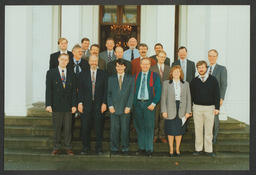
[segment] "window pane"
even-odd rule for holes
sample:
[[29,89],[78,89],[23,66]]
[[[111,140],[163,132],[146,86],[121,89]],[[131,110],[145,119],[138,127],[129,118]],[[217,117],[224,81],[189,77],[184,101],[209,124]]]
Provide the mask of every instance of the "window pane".
[[117,21],[117,6],[113,5],[105,5],[103,8],[103,23],[116,23]]
[[128,6],[124,6],[123,19],[123,23],[136,23],[137,21],[137,6],[135,5],[126,5]]

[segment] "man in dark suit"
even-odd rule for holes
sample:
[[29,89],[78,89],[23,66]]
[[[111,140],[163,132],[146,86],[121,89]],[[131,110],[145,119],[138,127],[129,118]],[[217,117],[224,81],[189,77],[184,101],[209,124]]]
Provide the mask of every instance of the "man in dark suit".
[[[160,51],[163,51],[163,45],[161,43],[157,43],[156,45],[155,43],[154,49],[156,54],[149,57],[153,58],[155,61],[158,61],[157,56]],[[170,58],[166,57],[164,64],[170,66]]]
[[[85,71],[90,69],[88,68],[90,68],[88,63],[87,60],[81,59],[83,52],[81,46],[78,44],[74,46],[72,50],[73,55],[74,55],[72,59],[71,58],[71,63],[68,68],[73,72],[75,79],[74,86],[75,84],[76,92],[76,98],[77,96],[78,82],[78,78],[81,71]],[[76,113],[72,115],[72,139],[73,137],[74,128],[75,122],[75,118],[80,118],[80,113],[77,111]],[[77,104],[76,105],[77,107]]]
[[83,51],[83,54],[82,59],[86,59],[85,58],[90,56],[90,49],[89,51],[90,42],[89,38],[84,37],[86,38],[82,38],[81,42],[81,46]]
[[114,75],[117,73],[116,70],[116,62],[120,59],[122,59],[126,66],[125,71],[125,73],[130,74],[131,74],[131,65],[130,61],[128,61],[124,59],[123,58],[123,54],[124,52],[122,47],[121,46],[117,46],[115,49],[115,53],[114,53],[116,57],[116,59],[112,61],[107,64],[107,71],[109,76]]
[[114,49],[115,43],[113,38],[107,38],[106,42],[106,46],[107,50],[104,51],[99,54],[100,58],[104,59],[106,63],[107,64],[112,61],[116,59],[116,57],[114,53]]
[[[164,64],[166,59],[166,52],[164,51],[159,51],[157,57],[158,63],[150,68],[151,71],[155,72],[159,75],[161,83],[162,86],[163,81],[168,80],[169,80],[170,72],[170,66]],[[164,143],[167,143],[166,137],[164,131],[164,119],[161,114],[161,107],[159,102],[156,106],[155,119],[155,127],[154,138],[154,142],[156,142],[158,138],[159,139]]]
[[175,65],[180,65],[184,74],[184,80],[190,83],[195,77],[195,73],[196,71],[195,67],[195,63],[192,61],[188,59],[187,58],[187,51],[186,47],[182,46],[178,49],[178,53],[179,59],[175,61],[172,64],[172,68]]
[[159,76],[155,72],[151,72],[150,70],[151,58],[143,58],[141,61],[141,72],[136,75],[135,82],[135,89],[134,104],[135,112],[134,121],[134,125],[136,129],[138,137],[138,144],[139,150],[135,154],[140,155],[145,154],[150,157],[152,156],[153,148],[154,127],[155,115],[155,108],[156,104],[160,101],[161,91],[161,85]]
[[[110,144],[111,150],[111,154],[117,154],[119,150],[119,139],[120,135],[121,135],[121,139],[122,153],[124,154],[128,154],[129,140],[129,130],[130,112],[133,104],[134,90],[134,78],[130,75],[125,73],[125,69],[126,67],[124,59],[118,59],[116,62],[116,68],[117,74],[110,76],[108,80],[108,104],[109,110],[111,114],[110,118],[111,118],[111,145]],[[120,134],[120,128],[122,133]]]
[[71,143],[71,129],[72,119],[71,112],[75,113],[76,109],[75,104],[76,99],[75,97],[74,78],[72,72],[67,69],[66,67],[69,61],[69,55],[64,53],[59,55],[58,62],[59,60],[59,67],[51,69],[47,71],[46,82],[46,111],[51,112],[53,117],[54,137],[54,150],[52,151],[52,155],[56,155],[60,152],[61,142],[61,131],[63,126],[64,136],[64,143],[66,151],[68,155],[74,155],[71,149],[72,148]]
[[88,154],[90,150],[90,140],[92,127],[93,125],[96,133],[96,141],[95,150],[97,154],[102,154],[102,141],[103,137],[104,119],[103,114],[107,108],[107,77],[106,73],[102,70],[98,69],[98,57],[95,55],[90,55],[89,60],[90,70],[82,71],[79,76],[78,97],[78,112],[83,113],[81,117],[82,133],[83,150],[82,150],[81,154]]
[[[98,44],[94,44],[90,46],[90,55],[94,55],[98,57],[98,68],[102,70],[106,71],[106,64],[105,60],[99,57],[99,52],[100,46]],[[89,57],[84,58],[88,61],[89,61]]]
[[68,51],[67,48],[68,44],[68,40],[65,38],[59,38],[58,43],[60,51],[53,53],[50,55],[49,69],[57,68],[59,64],[58,59],[59,55],[63,53],[65,53],[69,55],[69,65],[70,63],[70,62],[73,57],[73,56],[72,52]]
[[[220,107],[222,106],[226,91],[227,87],[227,71],[226,67],[221,65],[217,64],[218,54],[217,50],[213,49],[212,49],[208,51],[208,59],[210,64],[208,67],[208,73],[216,78],[218,82],[220,90]],[[213,144],[215,144],[217,140],[217,137],[219,129],[219,114],[216,114],[214,118],[213,138]]]

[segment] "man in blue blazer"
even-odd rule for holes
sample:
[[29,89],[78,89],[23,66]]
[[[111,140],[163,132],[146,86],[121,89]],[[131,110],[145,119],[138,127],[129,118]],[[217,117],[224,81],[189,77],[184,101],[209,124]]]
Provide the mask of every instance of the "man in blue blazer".
[[102,141],[103,137],[104,119],[103,114],[106,110],[107,106],[106,107],[107,101],[107,74],[102,70],[97,68],[98,66],[98,57],[95,55],[89,55],[89,61],[90,69],[83,71],[79,74],[78,87],[78,112],[82,113],[81,120],[83,149],[81,154],[88,154],[90,150],[90,136],[92,127],[93,125],[96,133],[96,141],[95,150],[97,154],[102,154]]
[[111,129],[110,139],[111,143],[110,146],[111,150],[111,154],[117,154],[119,150],[119,145],[120,129],[121,127],[121,140],[122,154],[126,155],[128,154],[129,140],[129,130],[130,112],[133,104],[134,90],[134,78],[129,74],[125,73],[126,63],[125,65],[125,60],[119,58],[116,62],[116,69],[117,73],[109,77],[108,82],[108,94],[107,99],[110,113],[111,113],[110,119],[111,119]]
[[139,150],[135,153],[138,155],[143,155],[145,154],[150,157],[152,156],[153,148],[154,127],[155,115],[155,105],[159,102],[161,95],[161,85],[159,75],[158,77],[157,73],[149,71],[151,64],[151,58],[143,58],[140,63],[142,71],[137,74],[135,78],[135,87],[134,106],[135,108],[134,125],[137,132],[138,140],[138,144]]

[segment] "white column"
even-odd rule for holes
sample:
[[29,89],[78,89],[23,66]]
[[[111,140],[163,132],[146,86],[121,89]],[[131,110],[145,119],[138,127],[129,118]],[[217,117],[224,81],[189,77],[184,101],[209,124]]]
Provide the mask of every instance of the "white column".
[[171,62],[173,61],[174,49],[175,24],[175,6],[173,5],[159,5],[155,6],[147,5],[142,5],[141,8],[141,42],[145,43],[147,44],[149,48],[148,52],[148,56],[154,55],[155,54],[154,49],[154,45],[159,42],[163,44],[164,48],[164,49],[167,53],[167,56],[171,58]]
[[26,116],[27,112],[27,107],[31,106],[32,100],[33,89],[32,86],[32,66],[33,62],[32,57],[32,39],[31,35],[32,29],[32,6],[6,6],[5,25],[5,75],[5,114],[11,116]]

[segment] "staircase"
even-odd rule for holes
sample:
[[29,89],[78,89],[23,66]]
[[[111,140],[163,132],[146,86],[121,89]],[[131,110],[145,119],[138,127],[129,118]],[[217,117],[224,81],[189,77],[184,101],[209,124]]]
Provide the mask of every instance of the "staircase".
[[[39,103],[40,104],[34,104],[33,108],[28,110],[28,116],[26,117],[5,116],[5,137],[4,141],[5,161],[11,160],[20,160],[27,156],[31,159],[39,156],[52,159],[50,153],[53,147],[53,132],[51,114],[45,112],[43,104]],[[222,162],[242,161],[248,164],[247,166],[249,169],[249,126],[232,118],[229,118],[225,121],[221,121],[220,128],[217,143],[214,147],[214,151],[218,154],[215,160],[219,163]],[[181,150],[183,154],[183,161],[186,156],[187,162],[193,162],[194,160],[204,159],[203,162],[209,158],[207,157],[200,158],[191,156],[191,155],[194,150],[194,129],[193,120],[191,119],[188,126],[188,130],[184,136],[181,145]],[[100,156],[103,158],[114,158],[109,154],[110,146],[110,119],[106,117],[104,128],[104,134],[103,147],[104,155]],[[82,144],[80,138],[80,120],[76,119],[75,125],[74,138],[72,144],[75,154],[79,154],[82,148]],[[136,138],[137,138],[135,130],[130,129],[130,146],[129,148],[131,152],[130,159],[137,161],[141,158],[136,159],[135,152],[138,148]],[[162,157],[169,158],[165,155],[168,151],[168,144],[164,143],[154,143],[154,153],[153,157]],[[92,143],[91,147],[93,152],[95,141],[95,134],[93,130],[92,135]],[[87,159],[84,156],[76,155],[82,159]],[[67,157],[63,159],[71,159]]]

